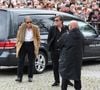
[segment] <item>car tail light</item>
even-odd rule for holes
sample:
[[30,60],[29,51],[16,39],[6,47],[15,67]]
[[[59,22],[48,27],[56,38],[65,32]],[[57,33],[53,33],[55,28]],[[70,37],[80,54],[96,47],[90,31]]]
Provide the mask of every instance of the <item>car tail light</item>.
[[15,46],[16,42],[14,41],[0,41],[0,49],[11,49],[15,48]]

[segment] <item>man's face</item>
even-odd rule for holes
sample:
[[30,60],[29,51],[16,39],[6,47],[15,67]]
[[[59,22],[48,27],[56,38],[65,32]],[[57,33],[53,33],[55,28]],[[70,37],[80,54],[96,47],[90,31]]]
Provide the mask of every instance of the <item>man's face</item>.
[[32,21],[31,20],[27,20],[25,21],[26,25],[27,28],[31,28],[32,26]]
[[59,17],[58,17],[54,19],[54,25],[57,26],[62,25],[62,22]]

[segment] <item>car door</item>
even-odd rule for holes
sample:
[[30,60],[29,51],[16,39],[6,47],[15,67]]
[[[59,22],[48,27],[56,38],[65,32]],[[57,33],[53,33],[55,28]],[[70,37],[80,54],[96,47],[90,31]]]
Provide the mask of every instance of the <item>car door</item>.
[[[32,18],[32,23],[36,25],[40,28],[40,37],[41,41],[40,39],[41,42],[40,49],[38,57],[39,58],[35,60],[35,66],[34,70],[39,73],[44,70],[44,69],[46,65],[50,60],[50,56],[47,49],[47,43],[48,31],[50,27],[53,23],[53,19],[55,15],[53,14],[30,14],[32,15],[28,15]],[[19,25],[24,21],[24,17],[27,15],[19,15],[18,18],[18,25]]]
[[15,55],[12,54],[15,54],[15,51],[12,51],[16,49],[15,48],[16,41],[15,43],[15,38],[12,37],[12,31],[13,33],[11,26],[10,28],[11,23],[11,19],[10,14],[8,11],[1,10],[0,13],[0,64],[1,66],[10,65],[14,65],[12,61],[15,61],[12,59],[15,59]]
[[79,22],[80,31],[82,32],[85,38],[85,42],[84,55],[84,59],[87,58],[87,59],[92,58],[96,58],[100,56],[100,40],[96,31],[93,27],[87,24],[88,23]]
[[54,25],[53,24],[53,20],[55,16],[55,14],[43,14],[41,15],[33,15],[32,17],[34,25],[35,24],[39,26],[40,30],[41,44],[41,48],[47,52],[45,53],[48,53],[48,62],[52,62],[51,61],[50,57],[51,58],[50,56],[50,52],[48,52],[47,48],[47,43],[48,33],[50,26]]
[[0,11],[0,56],[2,54],[5,44],[6,41],[8,37],[8,33],[7,24],[7,12],[3,11]]
[[2,58],[3,58],[7,59],[8,55],[8,51],[7,53],[6,50],[8,43],[7,45],[8,39],[7,41],[8,37],[8,32],[9,34],[8,29],[8,23],[7,16],[7,12],[5,11],[0,10],[0,64],[2,62]]

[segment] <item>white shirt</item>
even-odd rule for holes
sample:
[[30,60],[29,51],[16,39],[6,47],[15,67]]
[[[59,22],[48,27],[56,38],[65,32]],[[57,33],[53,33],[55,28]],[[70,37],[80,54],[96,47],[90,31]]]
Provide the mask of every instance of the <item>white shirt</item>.
[[28,42],[33,41],[33,34],[32,29],[26,29],[25,37],[25,41]]

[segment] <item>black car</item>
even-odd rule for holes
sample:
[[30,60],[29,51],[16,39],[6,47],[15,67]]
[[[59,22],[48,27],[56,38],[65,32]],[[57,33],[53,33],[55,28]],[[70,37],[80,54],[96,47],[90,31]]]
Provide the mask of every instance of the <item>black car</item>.
[[[34,24],[38,25],[40,27],[41,41],[40,51],[39,54],[38,59],[35,60],[35,69],[34,67],[35,72],[39,73],[43,72],[46,66],[50,62],[51,62],[49,53],[47,49],[47,43],[48,31],[51,25],[53,25],[53,20],[56,15],[61,15],[63,17],[64,23],[65,24],[67,25],[71,20],[77,20],[79,24],[80,29],[83,34],[84,35],[87,42],[88,42],[85,46],[84,55],[83,59],[87,60],[92,59],[96,59],[100,58],[100,39],[98,34],[94,28],[90,25],[83,21],[77,17],[72,15],[60,12],[48,10],[29,9],[0,9],[0,66],[17,66],[17,61],[15,50],[16,46],[16,35],[19,25],[24,21],[24,17],[28,15],[29,17],[30,15],[32,19]],[[27,65],[27,58],[26,56],[26,60],[25,64]]]

